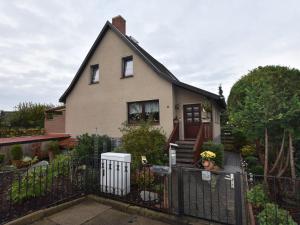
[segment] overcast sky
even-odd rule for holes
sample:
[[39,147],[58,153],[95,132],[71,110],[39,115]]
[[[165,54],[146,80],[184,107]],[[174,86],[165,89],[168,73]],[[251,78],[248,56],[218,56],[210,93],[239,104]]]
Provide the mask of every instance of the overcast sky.
[[166,66],[182,81],[218,94],[218,85],[222,84],[226,98],[234,82],[250,70],[260,65],[277,64],[300,68],[300,1],[265,0],[200,0],[170,1],[162,0],[156,1],[68,0],[0,0],[0,109],[11,110],[20,102],[27,101],[58,104],[58,100],[69,84],[87,53],[106,21],[119,14],[127,20],[127,34],[138,40],[140,45]]

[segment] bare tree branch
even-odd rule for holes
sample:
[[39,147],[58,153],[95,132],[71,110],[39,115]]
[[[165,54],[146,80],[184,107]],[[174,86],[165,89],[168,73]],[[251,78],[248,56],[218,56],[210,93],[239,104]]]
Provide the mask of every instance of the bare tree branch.
[[269,173],[273,173],[275,171],[279,164],[279,162],[282,162],[282,159],[281,161],[283,154],[284,150],[285,136],[285,131],[284,129],[283,136],[281,146],[279,153],[272,168]]
[[289,160],[290,162],[289,157],[289,151],[287,152],[286,161],[284,167],[278,172],[277,177],[281,177],[285,172],[289,165]]
[[291,175],[292,179],[296,179],[295,161],[294,160],[294,149],[293,145],[292,136],[291,132],[289,132],[289,153],[290,159]]

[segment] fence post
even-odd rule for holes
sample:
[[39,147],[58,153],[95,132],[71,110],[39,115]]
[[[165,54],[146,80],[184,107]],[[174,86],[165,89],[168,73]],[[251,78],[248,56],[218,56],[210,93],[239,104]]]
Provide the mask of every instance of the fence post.
[[244,205],[242,200],[241,185],[241,174],[238,172],[234,174],[235,190],[235,224],[239,225],[242,224],[243,224],[242,215]]
[[183,186],[183,171],[182,167],[177,168],[179,169],[178,174],[178,180],[177,178],[178,184],[178,212],[179,216],[182,216],[184,213],[184,203]]

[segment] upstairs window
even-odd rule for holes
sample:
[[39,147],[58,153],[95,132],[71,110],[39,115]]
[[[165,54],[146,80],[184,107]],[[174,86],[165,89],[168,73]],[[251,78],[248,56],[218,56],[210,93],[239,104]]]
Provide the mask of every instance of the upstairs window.
[[91,79],[90,84],[100,83],[99,82],[99,77],[100,79],[99,74],[99,65],[97,64],[96,65],[92,65],[90,68],[91,68]]
[[122,58],[122,77],[124,78],[133,76],[133,57],[131,56],[126,57]]
[[159,122],[159,101],[157,100],[152,100],[150,101],[136,102],[132,102],[128,103],[128,120],[129,124],[134,124],[139,123],[143,121],[150,121],[156,124],[160,123]]

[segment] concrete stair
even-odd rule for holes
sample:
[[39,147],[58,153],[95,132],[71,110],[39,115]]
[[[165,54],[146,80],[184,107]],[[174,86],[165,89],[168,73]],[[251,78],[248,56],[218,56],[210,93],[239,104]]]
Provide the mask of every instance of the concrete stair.
[[177,141],[176,144],[178,144],[178,146],[176,150],[176,164],[179,166],[191,166],[193,162],[193,149],[195,142],[196,141],[190,141],[185,140],[181,141]]

